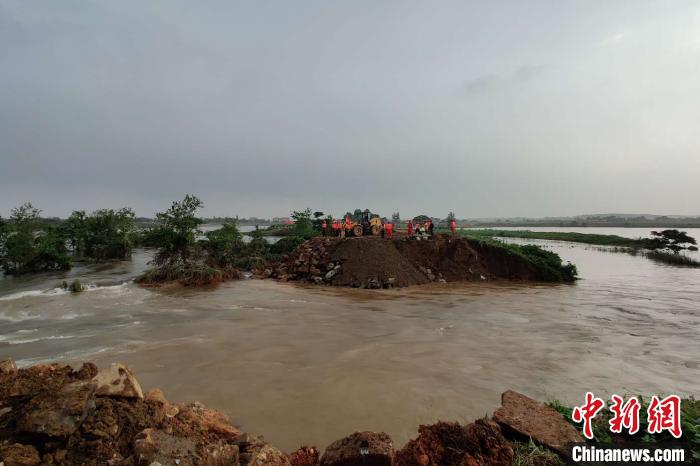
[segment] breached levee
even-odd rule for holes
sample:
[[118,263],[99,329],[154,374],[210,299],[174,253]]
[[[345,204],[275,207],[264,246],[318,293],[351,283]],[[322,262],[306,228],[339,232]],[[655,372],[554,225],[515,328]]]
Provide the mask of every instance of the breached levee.
[[534,281],[574,281],[576,273],[575,265],[563,263],[558,255],[535,246],[517,246],[473,239],[453,239],[446,235],[437,235],[430,239],[400,238],[388,240],[376,237],[364,237],[343,239],[324,237],[317,237],[303,243],[279,262],[266,265],[254,271],[255,276],[262,278],[274,278],[284,281],[296,281],[371,289],[401,287],[438,282],[456,282],[498,279]]
[[[158,388],[143,393],[134,375],[125,365],[117,364],[99,370],[94,364],[86,363],[77,371],[70,366],[58,364],[40,365],[18,370],[12,360],[0,361],[0,463],[4,466],[66,465],[155,466],[159,465],[196,466],[343,466],[354,465],[419,466],[503,465],[511,464],[519,446],[517,440],[528,439],[565,456],[568,443],[583,441],[577,430],[552,408],[514,392],[504,392],[501,406],[492,419],[481,419],[466,425],[446,421],[418,427],[418,437],[397,449],[390,436],[382,432],[355,432],[328,445],[323,453],[316,447],[304,446],[287,455],[258,436],[243,432],[222,414],[199,403],[171,404]],[[457,405],[454,416],[460,416]],[[559,464],[551,462],[536,464]]]

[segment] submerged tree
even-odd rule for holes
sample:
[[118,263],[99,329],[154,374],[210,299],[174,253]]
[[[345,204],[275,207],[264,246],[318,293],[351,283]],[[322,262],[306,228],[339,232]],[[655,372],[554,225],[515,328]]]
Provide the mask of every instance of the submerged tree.
[[203,207],[203,203],[197,197],[187,194],[182,201],[175,201],[167,211],[156,213],[156,218],[159,224],[154,233],[158,240],[160,247],[154,259],[156,265],[188,264],[196,250],[196,239],[201,232],[198,228],[202,221],[196,215],[196,211]]
[[130,257],[133,245],[134,223],[135,213],[129,208],[123,208],[118,210],[106,209],[98,210],[87,216],[84,211],[74,211],[67,221],[64,227],[68,241],[71,246],[74,255],[78,257],[86,257],[98,260],[116,259],[125,260]]
[[235,223],[226,223],[219,229],[206,233],[207,240],[202,242],[203,247],[207,253],[207,261],[210,266],[222,268],[234,265],[244,252],[246,245],[240,232]]
[[15,274],[53,270],[62,270],[70,268],[70,262],[66,255],[65,238],[56,227],[42,226],[39,221],[40,210],[33,207],[31,203],[26,203],[21,206],[12,210],[10,219],[4,227],[2,246],[0,250],[0,263],[7,274]]
[[657,249],[668,249],[678,254],[682,249],[695,249],[693,245],[697,244],[695,239],[684,232],[674,229],[668,229],[660,232],[656,231],[652,231],[651,233],[653,240],[657,245]]

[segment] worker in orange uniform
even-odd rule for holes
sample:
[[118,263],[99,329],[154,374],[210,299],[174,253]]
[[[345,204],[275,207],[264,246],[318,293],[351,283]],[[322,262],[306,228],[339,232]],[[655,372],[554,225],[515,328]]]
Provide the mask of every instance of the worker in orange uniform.
[[450,223],[450,228],[452,235],[452,239],[456,238],[455,237],[456,222],[453,218]]
[[387,239],[391,239],[392,237],[393,225],[391,222],[387,222],[385,226],[386,233],[385,234],[385,235]]
[[409,238],[412,237],[413,233],[413,224],[412,220],[409,219],[407,222],[407,235]]

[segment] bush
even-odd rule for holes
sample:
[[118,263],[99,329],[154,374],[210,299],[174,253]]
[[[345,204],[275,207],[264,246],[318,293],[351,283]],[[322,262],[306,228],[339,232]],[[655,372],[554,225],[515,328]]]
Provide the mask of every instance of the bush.
[[577,274],[577,269],[575,265],[569,262],[563,264],[559,255],[555,253],[534,245],[526,245],[522,246],[516,246],[518,253],[536,266],[541,276],[540,278],[547,281],[575,281]]
[[672,253],[660,251],[652,251],[645,253],[646,257],[655,261],[671,265],[691,267],[700,267],[700,262],[690,257],[677,253]]
[[299,245],[305,241],[304,237],[298,236],[290,236],[279,239],[280,240],[270,246],[270,253],[282,255],[283,254],[288,254],[295,250]]
[[537,271],[537,280],[556,282],[571,282],[576,280],[577,274],[577,269],[575,265],[569,262],[563,264],[560,256],[554,252],[548,251],[536,245],[518,245],[506,243],[490,238],[478,238],[478,243],[501,249],[508,254],[516,255],[533,265]]
[[[602,410],[593,420],[593,433],[595,442],[607,444],[634,441],[646,443],[665,443],[678,442],[669,432],[665,431],[659,434],[648,434],[648,422],[645,414],[648,408],[649,399],[638,396],[641,405],[639,421],[639,432],[633,436],[625,434],[611,434],[608,423],[611,418],[610,410]],[[700,401],[690,397],[681,400],[680,414],[682,434],[681,441],[687,443],[692,452],[694,458],[700,459]],[[556,400],[547,404],[562,414],[567,421],[580,430],[580,425],[572,420],[572,408],[565,406]]]
[[135,281],[138,283],[149,286],[155,286],[166,283],[175,282],[185,286],[201,286],[214,284],[232,279],[239,278],[239,272],[234,267],[221,269],[199,264],[190,264],[186,265],[166,265],[149,269]]
[[77,293],[81,292],[85,290],[85,288],[78,279],[74,279],[72,283],[67,287],[69,291],[74,292],[72,293]]

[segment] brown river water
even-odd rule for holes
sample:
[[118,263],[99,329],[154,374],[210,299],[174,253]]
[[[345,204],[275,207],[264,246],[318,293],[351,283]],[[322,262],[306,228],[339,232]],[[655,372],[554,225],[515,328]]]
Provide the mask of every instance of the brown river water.
[[[512,388],[537,398],[579,403],[588,389],[600,396],[619,393],[700,395],[700,270],[659,265],[645,258],[571,243],[530,241],[545,246],[578,265],[581,280],[571,286],[495,282],[438,285],[399,290],[372,291],[300,286],[252,279],[228,283],[211,290],[145,290],[129,281],[145,267],[150,253],[138,250],[131,262],[76,268],[66,274],[0,279],[0,358],[12,357],[22,366],[51,361],[108,363],[119,360],[131,366],[144,388],[161,387],[169,399],[176,402],[197,400],[222,411],[247,431],[260,433],[285,451],[306,443],[324,445],[355,430],[385,430],[399,445],[416,434],[417,425],[439,419],[465,421],[488,414],[499,404],[500,392]],[[56,283],[74,276],[92,285],[88,291],[74,295],[55,289]],[[640,236],[649,230],[616,229],[617,235]]]

